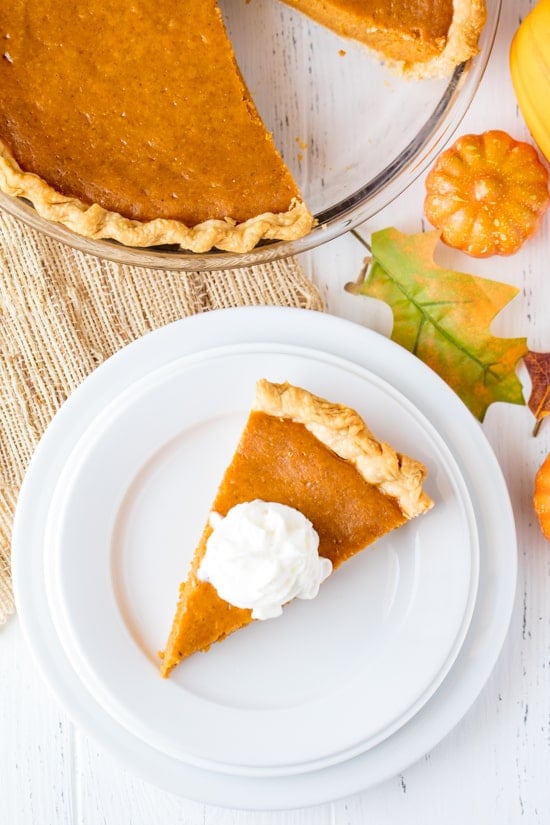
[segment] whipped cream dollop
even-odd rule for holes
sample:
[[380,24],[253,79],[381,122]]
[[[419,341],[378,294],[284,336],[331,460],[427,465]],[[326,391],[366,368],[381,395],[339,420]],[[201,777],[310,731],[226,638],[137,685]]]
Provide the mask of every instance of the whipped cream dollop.
[[214,511],[209,519],[213,530],[207,542],[206,551],[198,571],[199,578],[209,582],[215,587],[220,597],[234,606],[251,609],[253,619],[266,619],[278,616],[282,613],[282,606],[293,598],[310,599],[317,595],[320,584],[332,572],[332,563],[318,554],[319,538],[310,521],[298,510],[278,503],[256,500],[233,506],[224,518]]

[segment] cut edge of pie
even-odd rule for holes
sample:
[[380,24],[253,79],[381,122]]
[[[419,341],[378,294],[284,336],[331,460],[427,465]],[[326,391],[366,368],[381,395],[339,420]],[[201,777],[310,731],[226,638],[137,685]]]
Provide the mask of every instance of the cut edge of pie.
[[304,203],[297,198],[293,198],[288,211],[279,213],[267,212],[238,223],[229,218],[223,219],[210,219],[190,227],[175,219],[161,218],[145,221],[138,221],[108,210],[97,204],[87,204],[77,198],[60,193],[35,173],[25,171],[20,167],[6,143],[0,139],[0,189],[9,196],[26,199],[32,203],[37,213],[44,219],[61,224],[77,234],[92,239],[109,239],[130,247],[148,247],[174,244],[193,253],[204,253],[214,249],[238,253],[251,251],[261,240],[295,240],[309,233],[316,221]]
[[[340,547],[336,556],[326,553],[333,563],[333,569],[387,532],[430,509],[434,503],[422,486],[428,470],[421,462],[398,452],[387,443],[378,441],[356,411],[344,405],[333,403],[289,383],[278,384],[261,378],[256,385],[255,398],[248,421],[243,430],[239,443],[222,481],[211,510],[217,509],[226,479],[239,455],[255,414],[263,415],[278,421],[288,420],[305,429],[333,461],[351,466],[367,485],[378,490],[393,511],[388,521],[377,526],[377,534],[365,543],[352,548]],[[231,605],[223,600],[212,585],[198,578],[199,569],[212,528],[208,522],[194,552],[187,580],[180,585],[178,601],[166,647],[160,654],[161,661],[160,670],[162,676],[167,677],[175,666],[195,652],[208,650],[211,645],[253,621],[250,610]],[[261,496],[252,495],[240,500],[252,500]],[[320,532],[320,525],[312,519],[314,528]],[[235,477],[234,473],[230,482],[234,493]],[[324,539],[320,533],[320,555]],[[291,501],[280,501],[294,506]]]

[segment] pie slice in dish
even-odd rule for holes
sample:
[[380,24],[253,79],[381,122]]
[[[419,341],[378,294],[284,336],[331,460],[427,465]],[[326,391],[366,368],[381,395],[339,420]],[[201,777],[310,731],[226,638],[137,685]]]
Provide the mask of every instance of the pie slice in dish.
[[450,75],[456,66],[468,60],[477,54],[479,37],[486,21],[486,0],[407,0],[401,3],[394,0],[284,0],[289,4],[343,36],[361,41],[379,54],[386,63],[403,73],[421,78]]
[[[334,569],[380,537],[430,508],[433,503],[422,487],[426,472],[422,463],[397,452],[390,445],[377,441],[355,410],[322,399],[301,388],[286,384],[275,384],[263,379],[257,383],[255,402],[231,462],[225,473],[212,506],[212,512],[224,518],[236,505],[257,500],[281,503],[301,512],[312,524],[319,537],[319,555],[329,559]],[[187,580],[180,587],[179,599],[170,634],[162,656],[161,672],[164,677],[183,659],[198,651],[203,651],[253,620],[250,608],[237,607],[221,598],[213,585],[199,576],[212,528],[209,518],[194,554]]]

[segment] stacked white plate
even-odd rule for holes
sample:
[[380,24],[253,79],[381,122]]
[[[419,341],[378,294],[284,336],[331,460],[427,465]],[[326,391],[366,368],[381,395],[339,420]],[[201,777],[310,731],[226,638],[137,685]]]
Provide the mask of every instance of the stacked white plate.
[[[14,530],[13,569],[19,618],[42,671],[75,722],[144,778],[182,796],[223,806],[271,809],[311,805],[356,792],[403,770],[445,736],[469,708],[489,676],[505,637],[514,597],[516,570],[515,530],[507,492],[498,465],[478,423],[451,390],[419,360],[378,333],[330,316],[301,310],[262,307],[217,311],[183,320],[144,337],[106,362],[71,396],[49,427],[31,463],[20,497]],[[178,592],[224,468],[230,460],[260,377],[294,383],[358,410],[378,437],[424,462],[429,470],[427,488],[436,506],[347,563],[325,582],[315,601],[294,601],[277,620],[258,622],[181,664],[167,681],[160,678],[158,652],[165,644]]]

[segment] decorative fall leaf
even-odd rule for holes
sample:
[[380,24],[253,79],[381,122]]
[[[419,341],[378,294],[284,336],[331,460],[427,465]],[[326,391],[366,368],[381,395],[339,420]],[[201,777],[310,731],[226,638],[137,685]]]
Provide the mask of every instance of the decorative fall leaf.
[[529,351],[524,357],[524,362],[531,379],[532,384],[531,393],[528,402],[529,408],[535,416],[536,422],[533,434],[536,435],[543,419],[550,414],[550,353],[540,353]]
[[415,354],[443,378],[455,391],[478,419],[482,421],[489,405],[497,401],[525,404],[521,384],[515,373],[516,363],[527,352],[526,338],[497,338],[492,335],[489,328],[494,317],[519,291],[514,287],[498,282],[439,267],[432,257],[440,235],[437,231],[406,235],[392,227],[373,234],[371,239],[372,263],[359,290],[352,290],[384,301],[390,305],[394,318],[392,339]]

